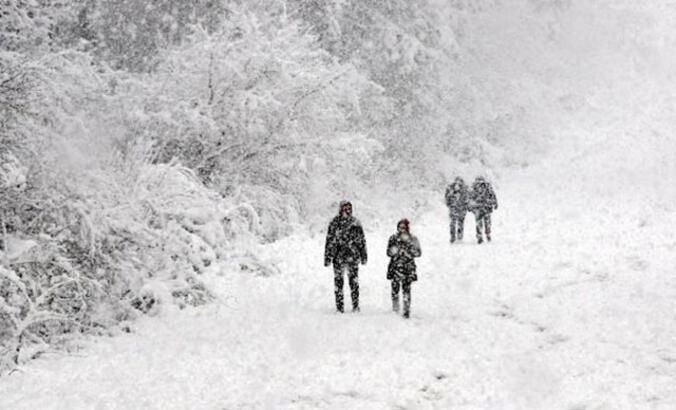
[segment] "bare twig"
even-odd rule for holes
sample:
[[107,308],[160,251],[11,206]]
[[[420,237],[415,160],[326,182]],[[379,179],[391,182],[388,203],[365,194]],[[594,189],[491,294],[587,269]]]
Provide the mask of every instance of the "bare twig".
[[210,53],[209,62],[208,83],[209,92],[208,105],[212,105],[214,98],[215,90],[214,92],[213,75],[214,56],[213,52]]
[[5,267],[9,267],[9,259],[8,240],[8,236],[5,223],[5,213],[2,211],[0,211],[0,224],[2,225],[3,245],[3,264]]

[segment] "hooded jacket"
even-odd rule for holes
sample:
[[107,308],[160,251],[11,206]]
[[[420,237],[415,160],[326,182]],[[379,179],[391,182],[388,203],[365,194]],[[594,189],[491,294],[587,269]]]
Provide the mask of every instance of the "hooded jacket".
[[463,180],[460,178],[456,178],[454,182],[447,187],[445,194],[445,201],[451,215],[465,215],[468,209],[469,195],[467,187]]
[[478,179],[473,183],[469,198],[469,209],[474,212],[491,212],[498,207],[497,199],[491,184],[482,179]]
[[333,218],[329,225],[325,245],[325,264],[331,264],[356,263],[360,262],[364,265],[367,261],[367,252],[364,232],[361,223],[353,216],[339,214]]

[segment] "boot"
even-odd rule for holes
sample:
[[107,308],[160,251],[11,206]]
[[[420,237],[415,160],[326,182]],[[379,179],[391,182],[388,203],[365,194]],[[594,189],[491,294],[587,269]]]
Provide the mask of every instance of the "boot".
[[342,301],[337,300],[336,303],[336,311],[339,313],[344,313],[344,307]]
[[410,317],[410,306],[411,304],[410,295],[406,294],[404,296],[404,300],[403,317],[407,319]]

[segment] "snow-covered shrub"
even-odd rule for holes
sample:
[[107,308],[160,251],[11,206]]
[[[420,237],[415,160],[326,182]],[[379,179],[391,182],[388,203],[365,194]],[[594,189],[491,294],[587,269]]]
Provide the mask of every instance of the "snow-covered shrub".
[[41,1],[37,0],[3,0],[0,12],[0,46],[3,50],[24,52],[39,49],[48,49],[52,46],[55,39],[54,32],[62,9],[68,2],[64,0]]
[[27,168],[20,163],[17,158],[9,154],[0,160],[0,189],[7,191],[12,190],[17,191],[21,191],[25,189],[27,180],[26,178]]
[[109,112],[108,81],[117,74],[97,65],[81,53],[68,52],[45,55],[14,67],[23,88],[9,89],[2,92],[21,92],[27,102],[23,105],[3,106],[1,136],[4,143],[0,152],[0,335],[1,368],[15,365],[47,348],[65,342],[74,332],[101,332],[114,324],[135,317],[135,311],[155,312],[164,304],[195,305],[207,302],[211,296],[197,276],[224,255],[224,249],[232,245],[224,226],[230,206],[222,202],[220,195],[206,188],[191,170],[176,164],[153,164],[142,143],[124,153],[115,146],[120,134],[135,131],[121,127],[105,127]]
[[177,2],[173,0],[156,0],[152,2],[146,2],[134,0],[111,0],[103,1],[73,0],[70,5],[73,17],[62,21],[61,35],[67,43],[77,45],[84,42],[86,49],[115,68],[135,72],[151,72],[157,63],[157,55],[160,50],[180,42],[190,30],[191,25],[200,25],[211,30],[222,21],[227,14],[229,0],[195,0],[188,2]]

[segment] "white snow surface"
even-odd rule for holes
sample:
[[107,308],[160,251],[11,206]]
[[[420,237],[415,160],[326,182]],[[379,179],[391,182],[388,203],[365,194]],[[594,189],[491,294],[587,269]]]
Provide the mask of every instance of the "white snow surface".
[[397,221],[381,221],[392,230],[372,231],[365,219],[370,260],[360,271],[362,312],[338,314],[334,311],[332,270],[322,266],[324,233],[299,234],[260,249],[260,258],[277,266],[279,272],[267,278],[218,266],[204,276],[218,297],[216,304],[176,311],[165,306],[158,317],[147,317],[133,324],[133,333],[92,339],[76,354],[45,355],[0,380],[0,409],[568,409],[676,409],[676,244],[673,194],[661,199],[641,192],[639,183],[621,190],[622,180],[612,181],[608,169],[601,185],[617,195],[591,190],[591,178],[560,174],[556,163],[535,169],[506,172],[496,186],[500,207],[494,214],[494,242],[478,246],[473,237],[474,220],[468,215],[464,243],[448,244],[447,215],[439,193],[439,203],[412,216],[412,229],[421,241],[423,255],[419,262],[419,281],[413,285],[412,319],[405,320],[390,310],[389,282],[385,280],[387,240]]

